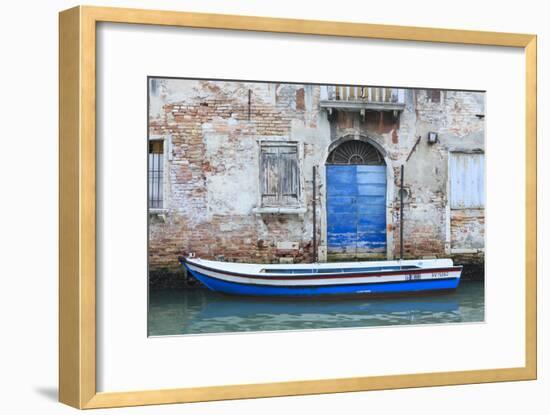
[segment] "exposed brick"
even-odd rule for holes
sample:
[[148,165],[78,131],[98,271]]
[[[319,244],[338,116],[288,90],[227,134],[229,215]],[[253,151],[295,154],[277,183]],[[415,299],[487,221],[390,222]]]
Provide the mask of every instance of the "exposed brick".
[[[177,256],[185,252],[194,252],[199,256],[210,258],[221,256],[230,261],[278,262],[281,257],[292,258],[293,262],[308,262],[312,260],[311,164],[319,165],[317,216],[317,242],[321,248],[327,244],[323,233],[326,190],[322,172],[329,144],[347,135],[366,137],[384,149],[388,166],[393,170],[393,191],[388,201],[390,218],[386,230],[394,240],[389,249],[399,256],[401,222],[399,208],[400,167],[410,155],[405,170],[405,187],[407,191],[404,213],[404,248],[407,257],[446,256],[448,203],[447,186],[447,160],[449,147],[483,148],[484,121],[475,115],[484,112],[483,94],[457,91],[442,91],[439,102],[422,90],[406,92],[407,106],[397,118],[392,112],[367,111],[363,117],[359,112],[335,112],[331,117],[319,108],[320,92],[318,87],[294,84],[268,84],[236,82],[185,81],[167,80],[160,83],[164,93],[152,104],[149,125],[149,134],[169,136],[172,142],[172,159],[167,167],[166,213],[163,218],[150,216],[149,261],[151,269],[174,269],[178,267]],[[259,191],[258,142],[259,138],[266,140],[292,140],[303,145],[302,173],[304,177],[302,190],[307,208],[306,214],[296,215],[253,214],[252,209],[257,203],[249,197]],[[484,243],[484,210],[474,214],[452,210],[450,244],[454,248],[477,249]],[[277,241],[298,242],[298,250],[277,250]],[[436,131],[440,138],[438,144],[428,145],[425,138],[428,131]],[[415,152],[410,154],[419,136],[421,140]],[[248,90],[252,90],[250,108],[248,101]],[[483,257],[481,253],[472,257],[472,261]]]

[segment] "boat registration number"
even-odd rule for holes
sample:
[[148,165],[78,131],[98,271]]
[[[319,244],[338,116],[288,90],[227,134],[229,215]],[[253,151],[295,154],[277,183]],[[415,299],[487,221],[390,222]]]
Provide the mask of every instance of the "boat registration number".
[[434,272],[436,273],[432,273],[432,278],[445,278],[449,277],[449,273],[447,272]]
[[406,275],[406,280],[420,280],[421,278],[421,274],[408,274],[410,275]]
[[[430,274],[432,279],[443,278],[448,278],[450,273],[446,272],[435,272]],[[412,280],[418,280],[422,279],[422,274],[409,274],[405,276],[405,280],[409,281]]]

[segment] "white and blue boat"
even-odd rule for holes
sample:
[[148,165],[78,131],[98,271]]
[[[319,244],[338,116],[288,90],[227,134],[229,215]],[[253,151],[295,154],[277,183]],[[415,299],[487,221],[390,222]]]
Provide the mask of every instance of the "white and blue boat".
[[429,293],[451,291],[458,287],[463,266],[454,266],[452,259],[433,259],[330,263],[300,264],[250,264],[214,261],[191,257],[180,257],[180,262],[195,278],[212,291],[244,296],[295,297],[333,296],[367,296]]

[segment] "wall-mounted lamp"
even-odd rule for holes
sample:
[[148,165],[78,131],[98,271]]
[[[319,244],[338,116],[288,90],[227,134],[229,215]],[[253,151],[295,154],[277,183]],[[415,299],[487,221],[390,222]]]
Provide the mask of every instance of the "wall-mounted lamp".
[[438,134],[435,132],[428,132],[427,139],[429,144],[435,144],[438,140]]

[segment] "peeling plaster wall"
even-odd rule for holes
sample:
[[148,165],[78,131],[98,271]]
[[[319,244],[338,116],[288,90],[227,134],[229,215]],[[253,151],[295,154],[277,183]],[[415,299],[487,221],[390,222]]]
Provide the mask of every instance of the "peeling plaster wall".
[[[439,102],[432,102],[430,90],[405,90],[405,110],[396,118],[389,112],[384,113],[367,111],[364,118],[358,112],[339,112],[332,118],[331,141],[350,135],[367,137],[381,146],[386,151],[386,165],[393,170],[388,176],[388,183],[393,179],[393,189],[388,196],[388,233],[393,233],[392,238],[388,238],[388,257],[398,257],[400,253],[400,202],[399,197],[401,165],[405,165],[404,187],[407,193],[404,203],[404,257],[449,256],[453,252],[478,251],[478,258],[483,256],[484,238],[484,209],[479,210],[475,217],[458,210],[451,215],[448,198],[448,165],[449,151],[484,151],[484,93],[440,90]],[[427,135],[430,131],[438,133],[438,143],[428,144]]]
[[[150,214],[150,242],[149,257],[151,269],[178,269],[177,256],[189,251],[206,258],[222,257],[233,261],[278,262],[282,259],[297,262],[311,261],[313,224],[312,203],[312,168],[319,165],[317,206],[319,259],[326,259],[325,162],[330,144],[346,135],[367,138],[384,150],[388,171],[388,257],[399,256],[399,204],[400,166],[405,163],[405,187],[408,194],[404,208],[404,240],[405,256],[448,256],[453,248],[482,255],[484,243],[484,211],[470,212],[450,211],[448,199],[448,151],[484,150],[484,93],[441,91],[439,102],[434,102],[433,93],[421,90],[405,90],[405,110],[400,113],[367,111],[364,118],[359,112],[334,111],[331,116],[319,107],[320,88],[313,85],[162,79],[154,79],[150,85],[149,132],[151,136],[170,137],[172,157],[166,166],[167,193],[163,215]],[[299,146],[301,183],[301,204],[308,209],[305,214],[260,214],[252,211],[259,206],[259,157],[261,140],[297,142]],[[427,143],[426,136],[429,131],[438,132],[439,141],[432,145]],[[420,142],[410,154],[419,136]]]
[[300,164],[302,176],[302,205],[311,206],[311,167],[322,159],[314,150],[317,146],[324,147],[329,141],[327,118],[318,109],[319,89],[309,85],[298,85],[156,79],[154,87],[150,89],[150,135],[171,137],[173,156],[167,167],[168,192],[165,202],[166,211],[161,215],[150,215],[149,261],[151,270],[163,268],[178,269],[177,256],[188,251],[207,258],[223,257],[228,260],[266,262],[278,262],[281,256],[296,261],[312,261],[312,213],[310,208],[305,214],[257,214],[252,210],[259,205],[259,144],[261,140],[278,141],[296,141],[300,149]]
[[[411,209],[415,206],[429,212],[428,205],[439,206],[438,212],[433,212],[429,215],[417,215],[414,225],[422,227],[427,223],[432,223],[430,234],[426,241],[418,241],[419,249],[412,250],[418,254],[424,251],[422,244],[429,243],[439,247],[438,255],[450,254],[471,251],[477,254],[472,257],[475,261],[482,260],[484,255],[484,209],[478,210],[476,215],[469,214],[467,209],[450,211],[449,202],[448,164],[450,151],[462,151],[467,152],[484,151],[485,133],[485,93],[457,91],[440,91],[440,101],[433,102],[428,91],[414,91],[416,119],[415,135],[425,137],[431,130],[438,133],[438,142],[430,146],[425,139],[418,148],[418,153],[412,156],[407,166],[411,189]],[[446,227],[440,226],[447,221]],[[461,219],[470,216],[469,220]],[[415,226],[410,228],[414,232]],[[463,235],[460,239],[457,235]],[[457,259],[464,260],[458,256]]]

